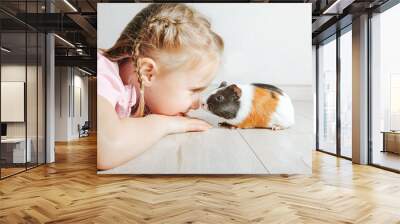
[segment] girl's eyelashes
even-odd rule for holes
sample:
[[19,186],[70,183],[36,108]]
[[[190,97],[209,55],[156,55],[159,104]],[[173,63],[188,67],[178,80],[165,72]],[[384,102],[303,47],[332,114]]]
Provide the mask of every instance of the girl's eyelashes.
[[205,90],[207,88],[205,87],[201,87],[199,88],[195,88],[190,90],[195,93],[199,93]]
[[196,96],[200,94],[202,92],[196,91],[192,91],[194,90],[190,91],[192,96]]

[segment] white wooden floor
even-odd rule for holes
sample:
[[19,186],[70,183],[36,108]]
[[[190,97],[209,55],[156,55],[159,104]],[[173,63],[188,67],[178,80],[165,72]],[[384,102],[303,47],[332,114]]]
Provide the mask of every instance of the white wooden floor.
[[191,113],[190,116],[200,117],[215,125],[215,127],[205,132],[198,132],[178,134],[167,136],[161,140],[148,150],[138,157],[120,166],[110,170],[98,172],[100,174],[300,174],[311,174],[312,155],[311,150],[315,147],[314,138],[313,103],[308,101],[295,101],[296,123],[292,128],[278,131],[274,131],[267,129],[240,129],[232,130],[218,127],[215,117],[200,110]]

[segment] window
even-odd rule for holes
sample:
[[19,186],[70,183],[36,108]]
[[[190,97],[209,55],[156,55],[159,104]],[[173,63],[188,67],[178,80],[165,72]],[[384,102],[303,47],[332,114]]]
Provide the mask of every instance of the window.
[[319,150],[326,151],[332,153],[336,153],[336,39],[332,38],[334,39],[324,44],[319,46],[318,51],[318,69],[318,108],[319,123],[318,134],[318,144]]
[[[1,118],[2,129],[2,140],[0,146],[0,178],[4,178],[37,166],[45,162],[45,64],[45,34],[0,11],[0,17],[9,22],[0,24],[0,44],[1,48],[0,67],[1,71],[0,79],[1,83],[0,87],[2,95],[0,99],[1,104],[0,108],[1,114],[8,115]],[[43,9],[44,1],[9,1],[5,2],[1,1],[0,6],[9,6],[22,15],[25,13],[42,13]],[[10,95],[14,95],[14,99],[20,99],[12,102]],[[10,107],[19,109],[11,110]]]
[[352,158],[352,37],[351,26],[347,30],[342,32],[344,33],[340,36],[340,119],[341,123],[340,127],[341,141],[340,154],[345,157]]
[[398,74],[390,74],[390,130],[400,130],[400,79],[400,73]]
[[371,82],[371,100],[370,98],[371,109],[370,113],[372,146],[370,154],[370,160],[372,164],[400,171],[400,133],[393,132],[391,131],[400,130],[400,65],[399,61],[400,43],[400,34],[398,31],[398,26],[400,19],[400,6],[399,4],[379,14],[374,14],[371,20],[371,38],[372,42],[371,57],[372,61]]

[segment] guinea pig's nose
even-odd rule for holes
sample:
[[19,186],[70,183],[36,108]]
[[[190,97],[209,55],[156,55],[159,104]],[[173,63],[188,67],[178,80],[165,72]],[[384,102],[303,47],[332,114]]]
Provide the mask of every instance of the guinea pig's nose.
[[201,106],[202,108],[207,110],[208,108],[207,109],[207,104],[203,102],[202,101]]

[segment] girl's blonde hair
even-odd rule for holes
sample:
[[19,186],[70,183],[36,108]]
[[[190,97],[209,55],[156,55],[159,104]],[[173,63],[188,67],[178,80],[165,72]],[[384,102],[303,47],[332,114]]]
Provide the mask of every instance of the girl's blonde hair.
[[123,31],[113,47],[104,51],[104,55],[110,60],[120,64],[129,60],[133,61],[141,88],[141,98],[137,115],[143,117],[144,107],[144,92],[141,82],[141,76],[138,64],[138,59],[142,57],[149,57],[156,61],[163,71],[171,71],[180,68],[184,65],[199,62],[204,53],[219,55],[223,50],[224,45],[221,37],[211,30],[210,22],[203,16],[193,9],[182,3],[167,3],[161,4],[153,3],[140,11],[130,22]]

